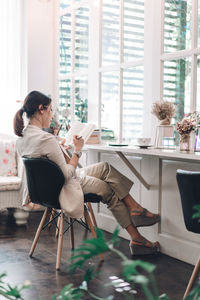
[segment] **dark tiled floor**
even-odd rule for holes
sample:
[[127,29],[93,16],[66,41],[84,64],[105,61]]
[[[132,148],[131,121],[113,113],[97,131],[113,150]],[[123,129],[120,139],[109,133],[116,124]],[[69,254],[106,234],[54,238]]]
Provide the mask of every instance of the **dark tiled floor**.
[[[54,293],[59,293],[61,289],[71,281],[76,285],[81,284],[83,277],[83,270],[78,270],[75,274],[72,281],[67,271],[69,264],[67,261],[71,254],[69,238],[69,233],[64,236],[64,247],[62,255],[61,270],[55,271],[56,253],[57,246],[53,228],[43,232],[36,247],[33,258],[29,258],[28,253],[30,249],[35,230],[41,215],[40,211],[31,213],[26,227],[17,227],[14,223],[11,215],[4,213],[0,213],[0,273],[6,271],[8,276],[5,279],[11,284],[22,284],[26,279],[30,280],[32,284],[32,288],[25,291],[24,296],[25,300],[50,300]],[[181,300],[183,296],[185,288],[192,271],[193,266],[162,254],[157,254],[159,255],[142,257],[143,260],[150,262],[156,265],[155,277],[158,283],[159,293],[167,293],[171,300]],[[107,296],[113,292],[111,287],[104,288],[102,283],[107,283],[109,276],[113,275],[120,276],[121,268],[120,259],[114,254],[108,253],[104,255],[105,260],[100,268],[101,272],[99,276],[91,284],[91,290],[101,297]],[[79,225],[75,227],[75,245],[79,245],[85,237],[85,231]],[[131,259],[127,240],[121,239],[118,249]],[[146,299],[137,287],[138,293],[133,299],[140,300]],[[99,258],[93,260],[88,262],[85,267],[99,264]],[[115,293],[115,300],[125,299],[119,293]],[[112,236],[108,233],[105,233],[107,240]],[[84,298],[88,300],[92,298],[88,296]]]

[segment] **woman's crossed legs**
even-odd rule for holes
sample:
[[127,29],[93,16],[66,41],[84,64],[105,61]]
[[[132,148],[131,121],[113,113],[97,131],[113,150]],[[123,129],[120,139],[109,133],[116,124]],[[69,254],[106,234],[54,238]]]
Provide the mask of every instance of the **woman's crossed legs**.
[[131,238],[130,247],[132,254],[144,254],[157,252],[159,248],[159,242],[153,243],[147,240],[141,235],[137,229],[140,226],[150,226],[160,221],[160,216],[152,213],[146,210],[137,203],[129,193],[130,189],[133,184],[130,180],[119,172],[108,163],[98,163],[78,170],[78,173],[81,177],[81,185],[84,193],[90,192],[91,193],[95,193],[102,196],[102,202],[106,204],[120,225],[127,230]]

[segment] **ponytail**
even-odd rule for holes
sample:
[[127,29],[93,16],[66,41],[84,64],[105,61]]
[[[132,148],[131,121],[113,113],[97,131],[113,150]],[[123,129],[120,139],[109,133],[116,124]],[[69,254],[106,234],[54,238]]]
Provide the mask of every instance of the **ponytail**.
[[23,103],[23,107],[20,110],[19,109],[15,115],[13,124],[14,126],[14,131],[16,135],[22,137],[23,135],[23,130],[26,125],[22,117],[22,116],[25,111],[27,119],[31,119],[38,110],[39,105],[43,104],[42,105],[44,109],[51,103],[51,98],[45,95],[38,91],[31,91],[26,97]]
[[23,132],[22,134],[24,127],[24,122],[22,117],[24,110],[22,107],[21,109],[17,111],[14,117],[14,121],[13,124],[14,128],[14,132],[17,136],[21,137],[23,136]]

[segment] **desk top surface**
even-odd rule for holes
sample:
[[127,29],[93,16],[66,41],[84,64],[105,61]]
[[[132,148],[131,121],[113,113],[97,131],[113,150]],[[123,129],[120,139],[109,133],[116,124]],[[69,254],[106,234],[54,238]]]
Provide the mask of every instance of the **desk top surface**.
[[121,152],[125,154],[135,155],[142,156],[153,156],[165,159],[190,160],[199,161],[200,161],[200,152],[195,152],[189,151],[191,152],[185,151],[180,151],[179,148],[175,149],[155,149],[154,147],[150,147],[146,149],[137,147],[138,146],[111,146],[104,144],[96,144],[90,145],[86,144],[84,148],[87,150],[92,150],[100,152]]

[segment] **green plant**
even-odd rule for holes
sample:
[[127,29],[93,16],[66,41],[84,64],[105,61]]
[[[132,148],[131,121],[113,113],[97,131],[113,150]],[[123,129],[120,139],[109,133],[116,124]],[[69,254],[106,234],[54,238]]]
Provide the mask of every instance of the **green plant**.
[[21,292],[25,289],[30,287],[30,282],[26,282],[22,285],[12,287],[9,283],[5,283],[4,280],[5,276],[6,278],[6,273],[2,273],[1,275],[0,273],[0,295],[2,295],[5,299],[9,299],[11,300],[15,299],[19,299],[23,300],[24,299],[21,294]]
[[195,210],[197,211],[193,214],[192,218],[194,219],[198,219],[199,224],[200,222],[200,205],[196,204],[198,205],[194,205],[193,208]]
[[[116,291],[120,290],[121,295],[121,299],[132,300],[137,299],[134,297],[135,293],[135,287],[140,286],[144,294],[146,300],[170,300],[166,294],[159,295],[158,289],[154,275],[155,265],[139,260],[130,260],[120,251],[115,248],[115,246],[118,242],[118,234],[119,230],[117,228],[114,232],[111,240],[107,242],[105,241],[103,233],[100,229],[97,229],[97,239],[85,240],[81,246],[74,250],[75,255],[71,257],[70,262],[71,260],[70,273],[73,275],[77,268],[82,268],[85,262],[95,256],[108,251],[113,252],[119,256],[122,262],[122,279],[115,276],[110,277],[111,282],[105,285],[107,286],[112,285]],[[89,288],[89,284],[99,273],[93,268],[89,268],[85,271],[83,283],[75,290],[73,286],[68,286],[67,294],[58,296],[54,296],[53,300],[81,300],[83,295],[85,294],[89,295],[89,299],[104,300],[110,300],[114,299],[114,295],[109,295],[108,297],[104,298],[99,297],[90,292]],[[195,288],[190,293],[185,300],[200,300],[200,279]],[[198,212],[200,217],[200,206],[199,204]],[[69,293],[71,288],[71,294]]]
[[59,296],[58,297],[55,293],[52,297],[52,300],[81,300],[83,295],[83,292],[81,288],[80,287],[76,288],[73,287],[73,284],[68,284],[62,289]]
[[[116,228],[110,241],[106,242],[103,233],[100,229],[96,229],[97,239],[85,240],[82,245],[73,251],[74,256],[70,258],[71,263],[70,270],[72,277],[77,268],[82,268],[86,261],[102,253],[110,251],[118,255],[122,262],[122,273],[121,278],[114,276],[110,277],[110,283],[105,285],[107,286],[112,285],[116,291],[120,291],[121,295],[121,299],[134,300],[135,286],[140,286],[144,294],[146,299],[151,300],[159,300],[157,299],[170,300],[166,294],[160,295],[159,294],[154,275],[155,266],[153,264],[139,260],[130,260],[120,251],[115,248],[115,245],[119,242],[118,235],[119,230]],[[90,299],[103,300],[110,300],[114,299],[114,295],[110,295],[105,298],[102,298],[92,293],[89,288],[90,282],[100,273],[94,268],[89,268],[85,271],[83,283],[75,290],[73,286],[69,287],[69,284],[65,294],[63,290],[59,296],[54,295],[54,300],[82,299],[82,295],[86,294],[90,296]],[[76,295],[79,298],[75,298]]]
[[78,94],[77,94],[76,98],[75,107],[75,114],[77,117],[78,121],[82,122],[83,123],[87,123],[88,119],[88,99],[84,99],[80,98]]

